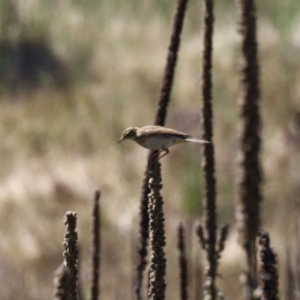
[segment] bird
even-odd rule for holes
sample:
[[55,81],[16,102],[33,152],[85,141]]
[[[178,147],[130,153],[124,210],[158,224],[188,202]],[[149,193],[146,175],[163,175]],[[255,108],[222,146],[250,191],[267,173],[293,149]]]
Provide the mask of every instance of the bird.
[[125,129],[121,137],[118,142],[119,143],[125,140],[130,140],[134,141],[143,147],[152,150],[160,151],[158,153],[163,154],[157,158],[160,159],[168,154],[169,154],[169,148],[174,145],[182,143],[189,142],[203,144],[209,144],[210,142],[205,140],[197,139],[192,137],[188,134],[169,128],[161,126],[151,125],[150,126],[136,127],[129,127]]

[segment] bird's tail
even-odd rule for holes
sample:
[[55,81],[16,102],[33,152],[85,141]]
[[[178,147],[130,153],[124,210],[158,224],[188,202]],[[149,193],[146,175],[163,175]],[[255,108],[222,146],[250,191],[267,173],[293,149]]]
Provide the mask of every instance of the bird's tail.
[[206,144],[210,144],[210,142],[209,141],[193,138],[187,138],[186,141],[195,143]]

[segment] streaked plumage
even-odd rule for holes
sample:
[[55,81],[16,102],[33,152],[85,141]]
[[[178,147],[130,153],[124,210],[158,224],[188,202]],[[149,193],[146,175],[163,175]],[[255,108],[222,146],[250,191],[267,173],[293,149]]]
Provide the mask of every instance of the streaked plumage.
[[169,152],[168,148],[172,147],[171,146],[186,142],[190,142],[204,144],[209,143],[208,141],[196,139],[187,134],[180,132],[176,130],[160,126],[156,126],[145,126],[140,128],[136,127],[130,127],[125,130],[122,135],[118,143],[126,139],[132,140],[136,142],[140,145],[148,149],[153,150],[163,151],[166,153],[160,157],[167,155]]

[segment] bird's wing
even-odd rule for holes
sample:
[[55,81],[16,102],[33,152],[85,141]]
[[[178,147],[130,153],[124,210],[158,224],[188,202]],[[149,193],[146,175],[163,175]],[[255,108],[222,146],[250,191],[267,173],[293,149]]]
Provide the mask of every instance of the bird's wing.
[[158,135],[162,134],[163,135],[167,133],[167,134],[171,134],[176,135],[183,138],[187,138],[191,136],[190,135],[180,132],[176,130],[160,126],[145,126],[143,127],[138,129],[137,135],[141,134],[142,131],[143,133],[143,135],[148,135],[146,136],[150,137],[154,135]]

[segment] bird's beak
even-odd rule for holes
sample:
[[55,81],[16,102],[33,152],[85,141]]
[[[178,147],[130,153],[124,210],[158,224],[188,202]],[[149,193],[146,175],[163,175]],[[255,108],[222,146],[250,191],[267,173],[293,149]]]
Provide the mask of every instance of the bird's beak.
[[119,144],[119,143],[123,141],[124,138],[122,136],[118,141],[117,143]]

